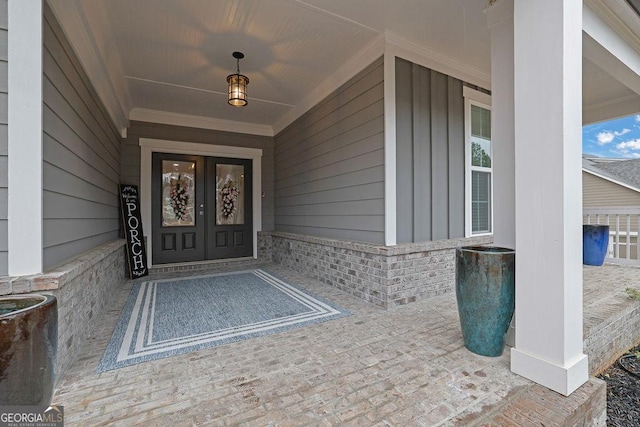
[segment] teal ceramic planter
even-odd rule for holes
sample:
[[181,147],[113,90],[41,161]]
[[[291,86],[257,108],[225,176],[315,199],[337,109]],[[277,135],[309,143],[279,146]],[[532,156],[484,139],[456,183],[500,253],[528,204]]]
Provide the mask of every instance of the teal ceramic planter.
[[458,247],[456,255],[456,295],[461,326],[465,347],[474,353],[486,356],[496,357],[501,355],[504,349],[504,336],[509,326],[515,307],[515,251],[511,249],[498,247],[479,247]]

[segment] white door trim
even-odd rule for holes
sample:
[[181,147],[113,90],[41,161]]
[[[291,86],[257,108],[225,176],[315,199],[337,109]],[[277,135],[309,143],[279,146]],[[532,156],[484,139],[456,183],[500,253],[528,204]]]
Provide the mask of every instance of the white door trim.
[[141,150],[140,175],[140,197],[143,231],[147,240],[147,255],[149,268],[153,265],[153,259],[151,239],[149,235],[152,229],[151,213],[152,161],[152,154],[156,152],[182,154],[197,155],[212,157],[222,157],[248,159],[252,159],[253,178],[252,185],[253,193],[252,197],[253,211],[253,257],[257,259],[257,233],[262,230],[261,165],[262,149],[216,145],[176,141],[140,138],[139,143]]

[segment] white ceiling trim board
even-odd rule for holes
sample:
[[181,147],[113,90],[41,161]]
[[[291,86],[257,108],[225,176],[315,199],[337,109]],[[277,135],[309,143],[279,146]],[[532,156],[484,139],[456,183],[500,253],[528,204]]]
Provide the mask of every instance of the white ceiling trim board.
[[414,63],[425,67],[459,79],[465,82],[476,85],[488,90],[491,90],[491,75],[453,59],[439,52],[433,50],[402,37],[394,32],[385,31],[386,51],[392,53],[396,56]]
[[[126,79],[148,83],[172,87],[189,90],[225,96],[225,99],[228,95],[227,92],[216,91],[188,86],[171,83],[136,77],[130,76],[125,76]],[[260,102],[277,105],[288,107],[294,107],[294,105],[252,97],[248,97],[251,102]]]
[[[590,34],[585,32],[582,37],[583,41],[583,56],[608,74],[613,78],[634,92],[640,95],[640,53],[634,53],[637,58],[622,58],[619,56],[620,52],[616,52],[616,48],[611,46],[611,44],[605,41],[600,42],[592,38]],[[628,53],[634,52],[630,48]],[[614,51],[608,50],[613,48]],[[620,50],[627,50],[623,48]]]
[[583,30],[587,36],[583,38],[583,48],[584,56],[633,91],[640,94],[640,44],[632,44],[617,32],[594,11],[585,4],[583,8]]
[[[589,24],[584,22],[584,16],[587,9],[599,17],[608,27],[612,29],[623,39],[631,45],[638,51],[640,48],[640,37],[633,32],[605,3],[601,0],[584,0],[583,7],[583,30],[587,32]],[[623,0],[611,0],[607,3],[611,3],[625,10],[627,14],[635,15],[635,11]]]
[[302,0],[293,0],[298,4],[311,10],[313,10],[339,20],[358,26],[371,32],[375,34],[380,34],[380,31],[374,28],[368,26],[359,22],[338,14],[331,12],[327,10],[314,5],[309,4]]
[[272,137],[274,134],[273,128],[267,125],[247,123],[197,116],[161,111],[139,108],[134,108],[129,115],[129,120],[163,124],[221,131],[238,133]]
[[96,92],[103,103],[116,128],[120,131],[122,137],[125,137],[128,124],[127,114],[131,105],[128,94],[117,91],[94,39],[92,33],[87,30],[85,18],[73,2],[48,2],[69,41],[73,41],[71,45]]
[[631,95],[613,100],[583,107],[583,125],[606,121],[634,114],[640,113],[640,96],[636,95]]
[[356,55],[354,56],[309,93],[309,95],[299,102],[297,106],[275,123],[273,130],[276,135],[302,115],[320,102],[338,88],[347,82],[358,73],[384,54],[385,43],[383,35],[379,35],[370,43]]

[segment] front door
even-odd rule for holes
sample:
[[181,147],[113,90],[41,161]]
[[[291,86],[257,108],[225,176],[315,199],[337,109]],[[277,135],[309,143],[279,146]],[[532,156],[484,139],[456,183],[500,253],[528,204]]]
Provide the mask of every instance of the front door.
[[152,165],[152,255],[154,264],[198,261],[236,257],[251,256],[253,247],[252,192],[252,179],[251,160],[221,158],[161,153],[153,153]]

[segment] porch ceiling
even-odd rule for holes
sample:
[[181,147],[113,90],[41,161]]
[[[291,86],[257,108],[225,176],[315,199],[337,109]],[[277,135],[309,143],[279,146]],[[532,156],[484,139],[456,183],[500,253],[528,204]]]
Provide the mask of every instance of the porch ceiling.
[[[156,112],[164,112],[175,118],[194,116],[221,123],[237,122],[277,131],[315,102],[322,91],[314,89],[339,85],[343,74],[365,65],[362,51],[375,52],[374,46],[387,34],[393,34],[394,38],[422,48],[448,63],[464,67],[466,72],[486,78],[490,73],[490,39],[484,12],[488,0],[445,0],[433,1],[397,0],[368,0],[364,2],[333,0],[135,0],[48,0],[98,91],[116,121],[155,116]],[[584,109],[601,107],[621,97],[628,100],[638,96],[594,65],[584,62]],[[243,51],[246,57],[240,63],[240,71],[249,77],[249,106],[235,109],[226,103],[226,76],[235,71],[235,59],[230,55],[234,51]]]

